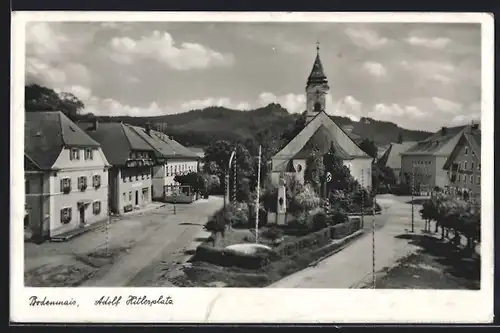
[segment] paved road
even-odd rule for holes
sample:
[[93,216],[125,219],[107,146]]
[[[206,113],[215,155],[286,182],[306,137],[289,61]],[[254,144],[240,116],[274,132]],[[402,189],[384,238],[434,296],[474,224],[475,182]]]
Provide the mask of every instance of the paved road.
[[[355,288],[362,282],[371,280],[372,264],[372,239],[370,231],[345,249],[312,267],[305,269],[285,278],[270,286],[274,288],[287,288],[291,287],[302,288]],[[383,214],[375,216],[375,267],[377,271],[395,264],[398,259],[416,250],[415,246],[408,244],[407,240],[398,239],[394,237],[405,233],[405,229],[410,229],[411,223],[411,206],[409,197],[400,197],[389,195],[378,195],[377,202],[383,207]],[[421,207],[415,206],[414,214],[415,218],[415,231],[420,232],[424,225],[424,221],[420,217],[418,211]],[[373,217],[365,217],[365,229],[371,229]]]
[[207,199],[203,199],[190,204],[176,205],[176,215],[173,214],[173,205],[168,204],[163,207],[150,211],[118,219],[109,225],[106,232],[105,226],[96,229],[62,243],[45,243],[40,245],[25,243],[25,271],[29,271],[35,268],[46,265],[78,265],[75,256],[88,254],[105,248],[107,243],[108,249],[125,249],[112,265],[101,268],[97,274],[90,280],[86,281],[82,286],[91,287],[116,287],[128,285],[143,269],[149,267],[161,253],[164,258],[178,258],[180,249],[190,247],[197,237],[204,234],[203,227],[209,216],[222,206],[222,198],[216,197],[211,197]]

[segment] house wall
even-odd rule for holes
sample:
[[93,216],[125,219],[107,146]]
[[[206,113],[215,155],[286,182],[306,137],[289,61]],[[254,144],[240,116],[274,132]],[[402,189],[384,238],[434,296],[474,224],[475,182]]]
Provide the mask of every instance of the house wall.
[[481,191],[481,174],[480,157],[477,156],[472,152],[470,147],[463,145],[454,160],[454,162],[459,163],[460,167],[459,171],[458,171],[454,183],[451,179],[451,168],[448,170],[443,170],[449,182],[449,186],[455,189],[466,190],[474,194],[480,195]]
[[[178,184],[174,181],[175,175],[186,174],[190,172],[198,172],[198,161],[195,159],[172,160],[172,159],[167,162],[165,177],[164,186],[164,190],[165,186],[174,185]],[[167,186],[166,190],[167,192],[163,195],[169,195],[168,188]]]
[[372,171],[372,159],[366,158],[356,158],[351,160],[345,160],[343,164],[349,168],[354,179],[355,179],[366,188],[372,187],[372,177],[371,179]]
[[401,183],[411,184],[411,175],[413,169],[415,186],[419,184],[431,187],[437,186],[444,187],[442,173],[439,173],[438,168],[442,169],[443,163],[442,159],[432,155],[402,155],[401,170]]
[[126,207],[131,205],[133,210],[134,207],[142,207],[152,202],[152,167],[143,167],[127,168],[123,167],[118,169],[117,185],[118,183],[118,193],[117,197],[118,205],[118,213],[121,214],[125,213]]
[[[70,149],[64,148],[52,168],[60,170],[50,175],[49,181],[50,185],[50,236],[52,237],[75,229],[80,227],[80,213],[78,207],[78,202],[83,200],[91,202],[83,209],[85,224],[91,224],[108,218],[108,197],[109,193],[107,161],[101,149],[93,149],[93,158],[85,160],[85,156],[84,149],[80,149],[80,160],[70,159]],[[61,208],[71,208],[71,220],[65,224],[61,222]],[[62,178],[67,178],[71,179],[71,190],[68,194],[62,192],[61,183]],[[78,177],[85,176],[87,179],[87,188],[83,190],[78,189]],[[101,208],[99,214],[94,214],[93,207],[93,202],[101,202]],[[99,175],[101,179],[99,187],[94,188],[92,178],[95,175]]]
[[27,213],[25,217],[25,227],[30,229],[34,238],[44,238],[49,236],[50,230],[50,180],[49,182],[50,172],[33,172],[27,171],[25,174],[25,209]]
[[164,187],[166,184],[166,174],[167,168],[165,164],[158,166],[154,166],[152,170],[152,175],[153,195],[153,199],[155,199],[159,200],[163,198],[164,191]]

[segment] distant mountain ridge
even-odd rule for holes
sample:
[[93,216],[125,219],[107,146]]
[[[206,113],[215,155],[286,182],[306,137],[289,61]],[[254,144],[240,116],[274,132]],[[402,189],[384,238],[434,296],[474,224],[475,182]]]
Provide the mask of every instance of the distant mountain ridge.
[[[165,132],[181,144],[188,146],[206,146],[213,140],[243,141],[254,139],[259,132],[267,131],[278,138],[286,130],[293,127],[300,114],[291,114],[279,104],[272,103],[264,107],[246,111],[235,110],[223,107],[209,107],[176,114],[146,117],[115,116],[117,117],[98,116],[97,120],[105,122],[122,122],[140,126],[145,126],[148,122],[157,127],[165,123]],[[404,129],[391,122],[380,121],[369,118],[363,118],[358,122],[353,121],[348,117],[332,116],[333,120],[340,126],[353,125],[352,133],[362,137],[374,140],[377,145],[381,146],[396,142],[401,133],[404,141],[420,141],[433,134],[429,132]]]

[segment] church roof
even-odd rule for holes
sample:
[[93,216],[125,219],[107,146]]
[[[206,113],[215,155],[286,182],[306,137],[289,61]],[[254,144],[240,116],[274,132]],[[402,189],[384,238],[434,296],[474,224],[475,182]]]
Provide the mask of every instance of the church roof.
[[318,46],[317,51],[318,51],[310,74],[308,78],[307,83],[308,85],[312,83],[327,83],[327,78],[324,72],[323,66],[320,57],[319,52],[319,48]]
[[350,159],[358,157],[366,158],[370,158],[331,118],[324,112],[320,112],[317,116],[313,118],[295,138],[294,138],[272,158],[273,162],[273,171],[285,171],[290,160],[297,159],[304,159],[311,155],[314,149],[318,149],[325,154],[330,148],[332,144],[338,156],[344,159]]

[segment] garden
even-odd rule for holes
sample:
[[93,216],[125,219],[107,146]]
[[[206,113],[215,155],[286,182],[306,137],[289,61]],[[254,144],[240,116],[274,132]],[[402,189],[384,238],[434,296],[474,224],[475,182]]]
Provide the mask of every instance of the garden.
[[[278,201],[278,187],[268,179],[261,184],[259,203],[255,191],[248,191],[250,182],[241,182],[247,185],[238,187],[235,199],[214,214],[204,227],[213,234],[199,246],[184,273],[171,282],[180,286],[209,286],[213,283],[222,283],[226,286],[239,287],[248,286],[261,287],[269,284],[306,267],[316,260],[340,249],[363,232],[360,218],[352,215],[371,214],[382,210],[374,201],[371,193],[364,188],[352,177],[348,168],[336,157],[332,149],[320,158],[312,156],[308,163],[305,183],[298,182],[293,176],[285,175],[287,212],[290,217],[283,226],[268,222],[268,213],[276,213]],[[327,183],[324,178],[325,173],[330,172],[332,181]],[[256,218],[258,214],[258,227],[256,230]],[[241,191],[246,188],[248,193]]]

